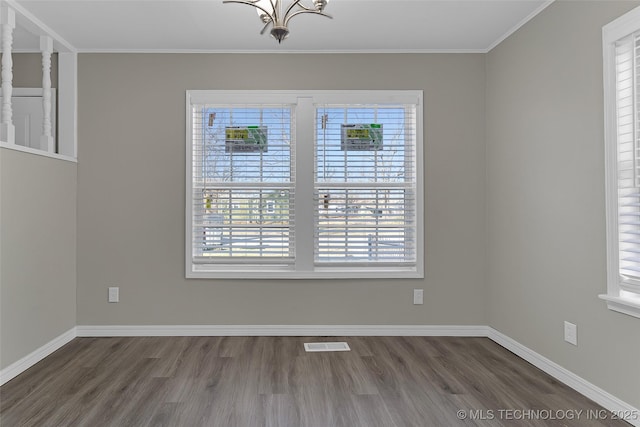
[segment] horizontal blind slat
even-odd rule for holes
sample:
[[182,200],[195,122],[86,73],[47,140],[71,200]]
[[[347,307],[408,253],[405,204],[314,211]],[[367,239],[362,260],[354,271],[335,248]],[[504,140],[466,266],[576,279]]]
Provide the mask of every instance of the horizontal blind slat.
[[[314,195],[315,211],[315,262],[317,266],[346,264],[351,265],[392,265],[413,265],[415,261],[416,200],[415,191],[416,170],[415,157],[416,126],[414,106],[350,105],[319,105],[316,110],[315,187]],[[364,130],[364,142],[348,145],[347,136],[349,126]],[[368,129],[381,128],[379,135]],[[379,138],[374,145],[372,134]]]
[[[193,262],[198,264],[219,263],[247,263],[251,262],[292,264],[295,251],[294,245],[295,223],[292,199],[295,195],[293,178],[295,153],[291,119],[293,114],[291,105],[231,105],[201,104],[192,106],[193,134],[192,166],[193,172],[192,227]],[[233,129],[240,129],[235,134]]]
[[616,86],[616,106],[618,161],[617,167],[618,175],[618,241],[619,253],[618,257],[619,271],[621,275],[640,279],[640,193],[638,189],[640,185],[640,154],[639,145],[640,118],[637,114],[638,108],[638,90],[637,85],[640,81],[640,55],[639,34],[635,34],[617,42],[615,48]]

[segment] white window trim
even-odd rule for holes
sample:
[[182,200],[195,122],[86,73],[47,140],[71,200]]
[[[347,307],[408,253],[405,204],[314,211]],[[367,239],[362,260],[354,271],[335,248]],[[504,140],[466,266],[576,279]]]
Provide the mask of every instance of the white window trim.
[[604,121],[605,141],[605,175],[606,209],[607,261],[607,293],[598,296],[606,301],[609,309],[621,313],[640,318],[640,295],[625,291],[622,281],[619,275],[618,226],[618,186],[617,155],[618,151],[617,142],[616,97],[615,45],[617,41],[635,32],[640,30],[640,7],[631,11],[603,27],[603,61],[604,101],[605,117]]
[[[186,145],[185,254],[185,277],[206,279],[356,279],[393,278],[424,278],[424,215],[423,196],[424,192],[423,179],[423,94],[421,90],[342,90],[338,91],[300,90],[267,91],[187,90],[186,95]],[[219,270],[201,269],[192,260],[192,171],[191,167],[192,153],[191,105],[210,102],[213,96],[217,104],[240,103],[254,104],[274,102],[276,96],[278,103],[294,103],[298,105],[296,115],[310,117],[310,122],[299,121],[295,129],[297,145],[296,164],[296,192],[307,192],[313,194],[314,182],[313,145],[299,142],[312,140],[314,133],[314,104],[326,104],[340,102],[347,104],[369,104],[384,103],[416,105],[416,161],[420,166],[416,165],[416,248],[417,254],[415,267],[388,267],[378,266],[374,268],[350,267],[313,267],[313,257],[308,255],[297,258],[295,267],[242,264],[220,265]],[[306,232],[313,236],[313,227],[296,222],[296,234]],[[304,246],[296,245],[296,251],[313,251],[312,245]],[[299,261],[308,263],[310,265],[300,265]],[[302,175],[300,171],[310,171]],[[303,199],[297,198],[295,203]]]

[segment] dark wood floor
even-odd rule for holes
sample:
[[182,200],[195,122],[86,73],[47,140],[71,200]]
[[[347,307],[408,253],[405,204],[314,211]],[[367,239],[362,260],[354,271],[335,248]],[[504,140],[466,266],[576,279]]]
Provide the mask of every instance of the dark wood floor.
[[[400,337],[145,337],[141,338],[78,338],[0,388],[0,423],[3,427],[26,426],[118,426],[321,427],[492,426],[629,426],[622,421],[602,420],[602,408],[486,338]],[[303,343],[312,341],[348,341],[352,352],[304,353]]]

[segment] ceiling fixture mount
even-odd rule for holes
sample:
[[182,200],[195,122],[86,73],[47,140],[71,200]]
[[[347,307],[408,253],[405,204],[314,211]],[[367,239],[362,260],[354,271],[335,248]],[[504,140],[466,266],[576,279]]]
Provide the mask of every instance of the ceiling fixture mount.
[[288,6],[284,7],[281,0],[224,0],[223,3],[236,3],[249,5],[255,7],[261,20],[265,25],[260,33],[262,35],[271,24],[271,28],[270,34],[280,43],[289,36],[288,22],[295,16],[306,13],[316,14],[330,18],[332,17],[323,12],[329,0],[312,0],[313,6],[309,7],[301,4],[301,0],[292,0]]

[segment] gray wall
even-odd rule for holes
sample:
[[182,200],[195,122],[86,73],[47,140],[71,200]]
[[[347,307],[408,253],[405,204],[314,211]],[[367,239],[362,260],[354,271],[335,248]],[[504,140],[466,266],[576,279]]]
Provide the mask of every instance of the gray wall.
[[[489,325],[636,407],[640,407],[640,371],[625,367],[637,365],[640,349],[640,320],[610,311],[597,295],[606,292],[602,56],[601,27],[636,6],[638,2],[556,2],[487,55],[487,164]],[[563,342],[563,324],[566,320],[578,325],[578,347]]]
[[[13,87],[29,87],[33,88],[37,87],[42,88],[42,55],[38,53],[15,53],[12,55],[13,65]],[[52,88],[57,88],[58,78],[58,56],[55,52],[52,56],[51,73]]]
[[0,312],[0,369],[4,368],[76,326],[76,164],[12,150],[0,148]]
[[[80,54],[79,61],[78,266],[78,325],[161,324],[485,324],[485,180],[484,55],[324,54],[311,55],[187,54]],[[426,197],[426,278],[422,280],[315,280],[188,280],[184,279],[185,89],[296,89],[424,89]],[[107,304],[107,286],[120,286],[121,303]],[[412,288],[425,288],[425,305],[412,306]]]
[[[76,184],[77,164],[0,148],[0,287],[0,370],[6,367],[47,343],[76,325]],[[14,87],[41,87],[42,77],[40,54],[13,54]],[[52,85],[57,88],[57,55],[52,56]]]

